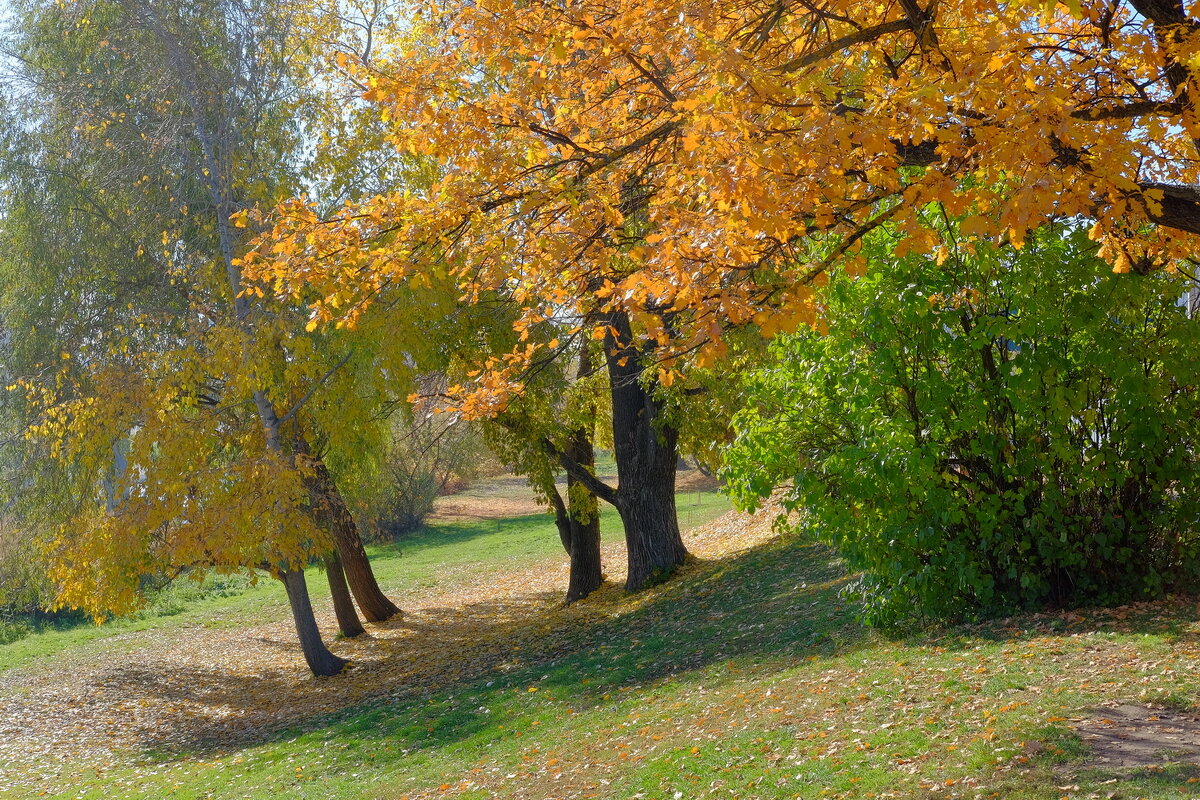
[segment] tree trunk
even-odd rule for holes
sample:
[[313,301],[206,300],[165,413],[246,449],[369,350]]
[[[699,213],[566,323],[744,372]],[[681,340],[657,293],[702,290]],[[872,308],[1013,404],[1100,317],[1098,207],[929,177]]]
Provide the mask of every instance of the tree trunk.
[[317,457],[314,461],[315,489],[319,495],[323,510],[328,519],[328,528],[337,548],[350,589],[364,617],[371,622],[380,622],[400,614],[401,610],[383,593],[378,584],[352,515],[325,464]]
[[282,580],[285,585],[296,629],[304,657],[313,674],[319,676],[330,676],[338,674],[348,662],[333,654],[324,644],[314,616],[303,570],[289,570],[283,573]]
[[652,396],[652,387],[643,387],[644,355],[632,345],[633,338],[628,318],[623,312],[609,314],[609,329],[605,338],[606,358],[611,387],[614,453],[618,474],[616,505],[624,526],[628,555],[627,590],[636,590],[671,573],[687,559],[688,553],[680,535],[675,504],[675,481],[678,430],[662,421],[662,404]]
[[[599,512],[597,498],[577,479],[568,472],[567,485],[567,498],[565,502],[555,486],[550,486],[549,497],[555,511],[555,520],[561,541],[570,559],[569,581],[566,602],[570,603],[588,596],[602,584],[603,578],[601,558]],[[590,471],[594,470],[594,452],[590,431],[585,427],[574,432],[564,455],[579,467]]]
[[340,632],[343,638],[353,638],[364,633],[364,629],[355,610],[353,601],[346,580],[341,560],[335,548],[325,559],[326,572],[336,617],[339,625]]
[[555,522],[561,544],[569,558],[572,554],[573,536],[572,530],[570,511],[558,491],[556,487],[551,487],[549,497],[555,512]]
[[[203,175],[212,204],[220,254],[231,295],[236,321],[248,344],[241,353],[243,367],[248,368],[253,386],[252,396],[264,433],[266,450],[289,462],[294,456],[284,448],[280,430],[280,419],[267,393],[265,384],[260,382],[252,358],[257,332],[236,254],[237,240],[229,216],[238,209],[232,175],[225,165],[236,162],[231,156],[236,149],[241,131],[236,121],[240,112],[229,104],[236,93],[233,86],[219,87],[230,91],[213,91],[217,87],[201,85],[201,77],[204,73],[170,25],[165,23],[156,4],[134,0],[122,1],[129,22],[137,28],[147,30],[158,39],[167,57],[164,67],[173,70],[182,87],[185,100],[191,112],[192,135],[203,160]],[[312,609],[303,571],[288,570],[283,576],[302,649],[312,671],[318,675],[334,675],[346,662],[330,653],[321,639]]]
[[599,521],[598,516],[594,516],[586,522],[572,521],[573,548],[570,557],[569,581],[566,602],[571,603],[584,598],[600,587],[603,580],[601,557]]
[[[576,478],[567,473],[567,501],[569,513],[570,554],[570,575],[566,601],[570,603],[583,598],[600,587],[603,579],[600,545],[600,524],[597,498]],[[567,446],[567,458],[594,474],[595,458],[593,442],[594,424],[594,408],[588,412],[588,419],[574,432]],[[582,345],[578,373],[580,379],[593,372],[586,339]]]

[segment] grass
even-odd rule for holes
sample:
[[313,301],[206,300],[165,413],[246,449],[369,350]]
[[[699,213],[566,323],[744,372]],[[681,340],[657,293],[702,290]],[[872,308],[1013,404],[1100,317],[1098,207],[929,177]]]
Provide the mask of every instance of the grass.
[[[801,542],[779,542],[723,562],[691,565],[679,577],[634,598],[612,591],[549,620],[528,620],[520,658],[310,720],[247,746],[204,743],[182,752],[125,752],[108,764],[73,763],[47,768],[26,787],[55,797],[234,798],[568,797],[645,798],[997,797],[1031,799],[1110,796],[1117,781],[1120,797],[1174,798],[1198,795],[1196,767],[1174,763],[1123,772],[1087,763],[1088,747],[1071,725],[1100,703],[1115,700],[1193,708],[1200,689],[1195,603],[1163,603],[1085,615],[1029,616],[988,625],[918,632],[899,640],[862,630],[842,594],[847,578],[828,550]],[[390,587],[417,586],[459,566],[480,577],[559,556],[552,526],[544,516],[438,526],[403,544],[374,550],[381,579]],[[256,606],[263,588],[204,602],[154,625],[221,612],[249,619],[284,611],[278,599]],[[722,501],[706,498],[701,505],[716,514]]]
[[[94,643],[101,649],[129,633],[192,625],[211,627],[253,624],[278,618],[287,604],[276,582],[263,577],[254,582],[247,576],[208,575],[201,584],[183,578],[155,597],[144,611],[97,625],[79,616],[28,628],[28,634],[0,646],[0,672]],[[475,576],[522,566],[562,553],[550,516],[541,513],[516,517],[432,524],[396,543],[367,546],[379,581],[399,594],[419,588],[427,588],[445,580],[446,573],[468,570]],[[728,510],[728,501],[714,492],[681,494],[677,501],[682,526],[698,525]],[[601,508],[601,531],[604,541],[620,541],[621,529],[618,516],[610,507]],[[309,590],[315,600],[324,600],[329,594],[323,572],[315,566],[308,571]]]

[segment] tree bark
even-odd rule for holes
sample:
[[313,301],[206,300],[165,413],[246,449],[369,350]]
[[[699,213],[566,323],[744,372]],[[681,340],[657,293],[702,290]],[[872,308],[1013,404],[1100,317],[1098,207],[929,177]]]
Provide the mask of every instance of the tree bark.
[[355,610],[354,603],[347,584],[341,560],[335,548],[325,559],[326,572],[336,617],[339,625],[340,632],[343,638],[353,638],[364,633],[364,629]]
[[633,591],[670,574],[688,558],[679,529],[675,503],[675,480],[677,460],[677,429],[663,421],[663,405],[642,382],[646,356],[635,347],[628,317],[623,312],[608,314],[608,329],[605,339],[606,361],[611,387],[614,452],[619,480],[615,505],[623,522],[628,554],[627,589]]
[[312,457],[314,472],[312,489],[319,516],[326,525],[338,551],[349,587],[364,617],[370,622],[380,622],[401,614],[401,610],[383,592],[377,582],[353,517],[327,467],[320,458]]
[[338,674],[347,662],[329,651],[323,641],[314,616],[303,570],[287,570],[281,577],[286,589],[303,655],[312,673],[317,676],[330,676]]
[[570,559],[569,579],[566,602],[571,603],[584,598],[599,588],[603,580],[600,543],[599,516],[595,514],[585,522],[572,518],[571,522],[573,543]]
[[[569,514],[570,562],[569,582],[566,602],[570,603],[583,598],[600,587],[603,579],[600,544],[600,523],[597,497],[575,477],[567,473],[567,502]],[[595,459],[594,447],[595,411],[594,404],[589,403],[584,413],[585,419],[573,433],[567,446],[566,457],[594,475]],[[588,338],[584,337],[581,343],[577,375],[577,379],[581,380],[591,375],[593,368]]]
[[[585,597],[598,588],[603,582],[600,543],[599,510],[596,497],[568,472],[567,498],[565,502],[555,486],[551,488],[549,497],[555,511],[555,520],[561,541],[570,559],[569,581],[566,602],[570,603]],[[565,454],[574,463],[589,470],[594,469],[594,452],[590,432],[585,428],[579,428],[573,435]]]
[[570,513],[568,508],[556,486],[552,486],[549,495],[550,501],[554,508],[555,516],[555,522],[561,544],[569,558],[572,554],[573,538]]

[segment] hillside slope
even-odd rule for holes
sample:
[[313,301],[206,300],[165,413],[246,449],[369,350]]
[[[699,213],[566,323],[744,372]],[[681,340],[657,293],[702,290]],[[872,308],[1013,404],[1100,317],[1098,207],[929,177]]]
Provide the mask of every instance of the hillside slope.
[[[561,606],[564,567],[545,516],[446,523],[439,537],[418,542],[400,559],[378,552],[381,573],[406,610],[402,620],[372,627],[363,640],[336,642],[335,649],[355,662],[348,674],[331,679],[308,678],[292,646],[282,604],[255,593],[182,615],[182,621],[73,647],[0,675],[0,797],[368,798],[1017,797],[1200,797],[1200,727],[1190,711],[1200,685],[1196,603],[1180,600],[1101,612],[1035,616],[893,640],[862,630],[840,592],[847,579],[827,549],[773,537],[768,519],[728,514],[687,534],[697,561],[675,579],[633,597],[611,585],[583,603]],[[610,525],[605,551],[610,581],[619,582],[620,546]]]

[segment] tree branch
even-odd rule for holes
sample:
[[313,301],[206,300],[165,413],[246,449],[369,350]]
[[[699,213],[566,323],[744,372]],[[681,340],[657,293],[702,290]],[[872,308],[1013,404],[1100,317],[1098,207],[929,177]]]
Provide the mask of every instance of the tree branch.
[[545,452],[561,466],[569,475],[597,497],[614,506],[618,505],[619,494],[617,490],[597,478],[593,473],[577,462],[556,446],[549,439],[543,438],[541,444]]
[[351,349],[345,356],[325,373],[319,380],[314,383],[306,393],[288,412],[278,419],[277,425],[281,426],[290,420],[312,396],[318,388],[322,386],[334,373],[348,361],[354,351]]
[[908,19],[898,19],[860,30],[837,39],[814,51],[785,63],[778,68],[779,73],[789,74],[804,69],[837,52],[858,44],[868,43],[884,35],[911,30],[912,26]]

